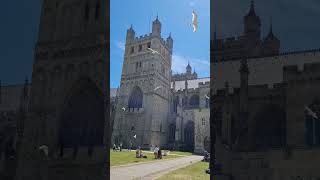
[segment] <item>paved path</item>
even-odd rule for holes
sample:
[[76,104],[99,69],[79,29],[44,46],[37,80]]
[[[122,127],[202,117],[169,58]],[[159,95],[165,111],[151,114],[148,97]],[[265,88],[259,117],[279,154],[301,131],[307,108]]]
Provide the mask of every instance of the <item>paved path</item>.
[[164,174],[169,172],[186,166],[199,161],[204,157],[200,156],[192,155],[193,156],[188,156],[184,157],[165,160],[156,160],[153,162],[149,162],[140,164],[123,166],[119,167],[111,167],[110,172],[111,177],[109,178],[112,180],[151,180]]

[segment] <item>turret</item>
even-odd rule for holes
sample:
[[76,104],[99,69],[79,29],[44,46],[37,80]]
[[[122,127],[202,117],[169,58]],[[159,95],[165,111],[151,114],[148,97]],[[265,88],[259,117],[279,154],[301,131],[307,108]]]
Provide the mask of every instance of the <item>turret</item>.
[[135,37],[135,32],[131,24],[131,27],[127,30],[126,41],[127,43],[133,41]]
[[195,79],[197,78],[197,74],[195,68],[193,74],[193,75]]
[[248,100],[248,80],[249,70],[246,57],[241,59],[240,78],[241,82],[240,83],[240,103],[239,101],[240,106],[240,110],[238,116],[239,125],[241,125],[237,128],[239,128],[238,138],[237,147],[239,151],[247,151],[248,149]]
[[248,13],[244,18],[244,32],[247,37],[251,39],[260,39],[261,29],[261,23],[260,18],[256,15],[254,5],[254,1],[251,1],[251,4],[250,9]]
[[188,102],[188,81],[186,77],[185,82],[185,87],[184,96],[184,100],[183,105],[186,106],[187,106]]
[[175,91],[175,79],[173,82],[173,91]]
[[247,108],[248,94],[248,82],[249,70],[246,57],[241,59],[241,60],[240,75],[240,109],[241,112],[247,112]]
[[280,40],[273,34],[272,21],[271,19],[270,24],[270,29],[268,34],[265,38],[263,42],[263,53],[265,56],[272,55],[277,55],[279,54],[280,44]]
[[188,82],[186,77],[185,82],[185,89],[187,92],[188,86]]
[[172,51],[173,47],[173,40],[171,36],[171,34],[170,32],[168,39],[167,37],[166,43],[170,50]]
[[192,74],[192,69],[188,61],[188,64],[186,68],[186,73],[188,74]]
[[156,20],[153,21],[152,26],[152,35],[155,36],[161,37],[161,23],[158,18],[158,16],[157,16]]

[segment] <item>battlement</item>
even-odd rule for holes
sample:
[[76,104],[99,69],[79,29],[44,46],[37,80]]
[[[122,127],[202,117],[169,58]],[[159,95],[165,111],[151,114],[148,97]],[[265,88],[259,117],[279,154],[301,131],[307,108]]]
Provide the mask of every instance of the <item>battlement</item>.
[[[257,97],[269,95],[277,95],[285,85],[285,83],[275,83],[270,86],[269,84],[250,85],[248,87],[249,93],[251,97]],[[229,87],[228,95],[229,94],[230,96],[241,93],[240,92],[240,87]],[[224,88],[220,89],[217,89],[215,92],[215,96],[225,96],[226,94],[226,89]]]
[[199,87],[205,87],[210,86],[210,81],[205,81],[207,82],[201,82],[199,83]]
[[185,91],[181,89],[180,89],[175,92],[179,93],[183,93]]
[[134,41],[130,42],[133,43],[137,43],[142,41],[149,40],[152,36],[152,34],[150,33],[148,34],[142,35],[138,37],[136,37],[135,36]]
[[188,88],[188,93],[198,93],[199,91],[199,87],[197,88]]
[[[257,60],[269,58],[271,59],[288,58],[291,56],[320,56],[320,48],[318,49],[301,50],[299,51],[289,51],[280,53],[277,55],[273,55],[255,56],[249,56],[248,59],[251,60]],[[237,58],[228,58],[228,61],[239,61],[240,59],[236,57]],[[226,61],[221,61],[223,62],[214,62],[217,63],[222,63]]]
[[273,84],[269,84],[253,85],[249,85],[249,91],[254,89],[254,92],[261,92],[259,93],[266,92],[276,92],[284,87],[283,83],[275,83]]
[[311,80],[320,79],[320,63],[307,63],[303,65],[303,70],[299,70],[297,65],[284,66],[283,69],[283,71],[284,81],[288,81],[303,80]]
[[162,38],[160,38],[156,36],[152,35],[152,33],[148,33],[150,34],[147,34],[139,36],[135,36],[133,40],[128,41],[127,44],[132,45],[138,44],[141,43],[146,43],[146,41],[150,41],[150,43],[153,38],[159,38],[159,39],[163,46],[167,48],[170,52],[172,50],[170,46],[170,43],[168,41],[161,37]]

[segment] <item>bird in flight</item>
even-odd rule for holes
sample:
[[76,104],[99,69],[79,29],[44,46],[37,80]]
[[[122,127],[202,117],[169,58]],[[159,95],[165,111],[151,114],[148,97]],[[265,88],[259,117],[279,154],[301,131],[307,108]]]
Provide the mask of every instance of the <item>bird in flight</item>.
[[162,88],[162,86],[159,86],[155,88],[154,91],[156,91],[158,89]]
[[193,9],[192,16],[192,20],[193,32],[196,32],[198,28],[198,18],[196,17],[198,17],[195,11]]
[[132,136],[136,139],[136,135]]
[[41,150],[46,154],[44,155],[48,156],[48,146],[45,145],[41,145],[39,148],[39,150]]
[[206,100],[207,99],[210,99],[208,95],[205,95]]
[[125,107],[122,107],[122,110],[125,111],[126,110]]
[[153,53],[151,54],[161,54],[159,52],[150,48],[147,49],[149,50]]
[[307,109],[308,115],[310,115],[314,118],[318,119],[318,118],[315,112],[312,111],[309,107],[305,106],[306,111]]

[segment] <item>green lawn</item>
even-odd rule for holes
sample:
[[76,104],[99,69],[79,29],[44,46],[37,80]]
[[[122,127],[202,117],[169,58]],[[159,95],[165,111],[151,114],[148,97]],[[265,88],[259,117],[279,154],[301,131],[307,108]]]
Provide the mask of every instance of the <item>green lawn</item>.
[[[160,161],[162,161],[158,159],[154,159],[154,157],[153,153],[143,153],[148,156],[146,157],[148,158],[136,158],[135,151],[129,151],[115,152],[111,150],[110,151],[110,165],[113,166],[122,165],[126,164],[143,162],[152,161],[156,161],[154,160]],[[191,155],[191,152],[190,154],[182,152],[176,152],[175,150],[174,154],[178,154],[181,156],[174,155],[164,156],[163,155],[162,160],[164,159],[177,158],[182,156],[180,155]],[[169,152],[172,153],[173,155],[173,152]]]
[[208,169],[209,165],[209,163],[207,162],[198,162],[193,164],[177,170],[171,172],[165,175],[158,178],[157,180],[198,180],[208,180],[210,179],[210,175],[205,173],[205,170]]

